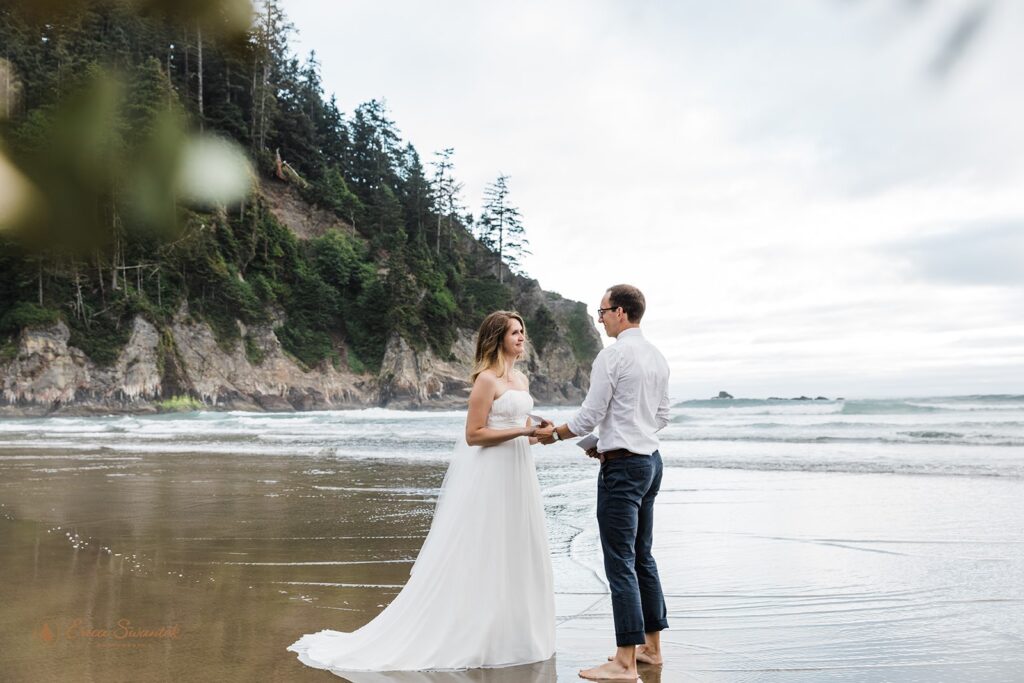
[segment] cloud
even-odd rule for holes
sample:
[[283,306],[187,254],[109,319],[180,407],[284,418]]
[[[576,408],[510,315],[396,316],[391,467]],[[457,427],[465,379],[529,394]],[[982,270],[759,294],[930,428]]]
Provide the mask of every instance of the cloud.
[[906,261],[916,276],[938,283],[969,285],[1024,286],[1024,220],[991,225],[973,225],[949,232],[895,245],[890,252]]
[[[649,307],[644,326],[670,359],[680,395],[701,395],[735,387],[754,393],[893,393],[1010,389],[1024,379],[1019,344],[1024,274],[1019,223],[999,218],[1024,216],[1024,97],[1020,88],[1024,3],[998,2],[998,13],[955,32],[980,0],[893,3],[736,0],[732,3],[582,0],[553,3],[532,0],[500,5],[459,0],[374,2],[359,0],[329,6],[310,0],[287,0],[305,49],[316,48],[323,63],[325,85],[346,109],[365,99],[386,95],[394,117],[423,155],[451,145],[470,209],[478,212],[481,189],[501,170],[511,175],[514,200],[523,213],[533,252],[525,267],[544,287],[593,305],[611,282],[628,281],[645,290]],[[932,78],[937,51],[947,49],[953,36],[944,78]],[[377,55],[361,69],[351,69],[352,55]]]

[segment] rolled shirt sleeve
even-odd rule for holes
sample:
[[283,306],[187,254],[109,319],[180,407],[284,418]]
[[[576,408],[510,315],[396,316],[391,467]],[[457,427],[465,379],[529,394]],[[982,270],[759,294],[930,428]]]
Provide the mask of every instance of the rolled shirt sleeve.
[[616,369],[618,355],[613,347],[608,347],[599,353],[592,365],[589,390],[581,408],[566,422],[570,431],[577,436],[581,436],[593,431],[604,418],[608,411],[609,406],[617,380]]

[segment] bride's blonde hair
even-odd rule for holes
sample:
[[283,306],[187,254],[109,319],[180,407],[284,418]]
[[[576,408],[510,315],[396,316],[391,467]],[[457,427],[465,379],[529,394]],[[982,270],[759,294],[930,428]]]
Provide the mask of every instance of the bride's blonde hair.
[[505,360],[502,350],[502,343],[510,322],[514,320],[518,321],[522,327],[525,337],[526,331],[524,319],[518,313],[509,311],[495,311],[487,316],[478,328],[474,367],[471,377],[471,381],[475,381],[478,376],[485,370],[493,368],[500,378],[506,374]]

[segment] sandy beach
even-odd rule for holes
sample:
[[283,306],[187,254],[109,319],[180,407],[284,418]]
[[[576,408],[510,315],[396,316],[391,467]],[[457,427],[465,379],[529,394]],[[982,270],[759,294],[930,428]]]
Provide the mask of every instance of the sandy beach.
[[[5,681],[225,680],[330,681],[338,677],[304,667],[284,648],[301,634],[323,628],[351,630],[371,619],[399,590],[429,526],[436,492],[444,473],[444,462],[308,456],[99,451],[80,453],[6,447],[0,451],[0,535],[4,572],[0,588],[0,663]],[[657,508],[656,548],[671,617],[664,670],[641,670],[643,681],[1018,681],[1024,668],[1024,482],[1020,478],[717,469],[668,466]],[[552,661],[511,670],[349,676],[353,683],[376,681],[541,683],[576,680],[576,669],[599,661],[613,646],[610,611],[593,515],[595,466],[565,446],[538,459],[556,579],[557,655]]]

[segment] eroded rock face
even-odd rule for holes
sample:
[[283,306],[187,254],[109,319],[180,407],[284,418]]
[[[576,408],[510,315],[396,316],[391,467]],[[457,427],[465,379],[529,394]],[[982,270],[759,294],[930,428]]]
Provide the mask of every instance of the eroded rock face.
[[70,333],[63,321],[47,328],[25,330],[20,334],[18,355],[2,371],[3,397],[6,402],[23,404],[32,403],[47,405],[74,400],[77,393],[89,389],[91,382],[90,363],[82,352],[67,345]]
[[464,405],[471,387],[469,380],[472,371],[473,343],[472,333],[460,329],[452,351],[453,359],[445,360],[438,357],[432,350],[416,351],[402,338],[396,334],[389,340],[385,353],[379,378],[378,404],[399,408]]
[[[457,340],[452,349],[453,360],[441,360],[432,350],[416,351],[403,339],[396,334],[389,341],[380,373],[378,403],[398,408],[464,406],[471,389],[470,377],[472,372],[475,346],[475,331],[459,330]],[[543,355],[539,355],[534,347],[528,343],[526,355],[516,366],[530,378],[530,391],[538,403],[555,404],[581,403],[589,385],[589,368],[585,369],[578,363],[568,344],[561,339],[548,344]]]
[[116,411],[128,408],[146,409],[146,400],[160,397],[161,387],[158,354],[159,333],[154,326],[139,316],[133,322],[132,334],[115,364],[107,368],[98,367],[78,349],[68,345],[70,333],[64,322],[60,322],[50,327],[24,330],[20,335],[18,355],[10,364],[0,369],[4,401],[10,404],[51,408],[79,404],[84,412],[110,410]]
[[539,356],[534,348],[529,346],[524,369],[530,380],[530,389],[537,402],[552,404],[581,404],[589,386],[589,368],[585,369],[577,362],[568,344],[551,344],[546,348],[543,357]]
[[[449,358],[441,358],[429,348],[418,352],[397,334],[389,340],[379,376],[360,375],[326,364],[306,371],[285,352],[273,331],[274,323],[239,328],[261,362],[251,362],[241,341],[229,349],[221,348],[208,324],[193,320],[184,305],[170,324],[161,330],[140,316],[134,318],[131,337],[113,366],[99,367],[69,343],[70,331],[62,322],[47,328],[26,330],[20,335],[18,356],[0,369],[1,413],[39,414],[55,410],[63,413],[144,412],[157,410],[161,399],[188,395],[215,409],[270,411],[329,409],[378,405],[399,408],[435,408],[464,407],[469,394],[474,350],[474,330],[459,330]],[[588,368],[582,368],[564,339],[555,339],[540,356],[530,345],[519,367],[531,378],[531,391],[539,403],[562,404],[581,403],[589,383]]]
[[249,362],[241,342],[228,352],[220,347],[207,324],[190,321],[184,307],[164,334],[141,316],[134,318],[132,335],[112,367],[98,367],[78,349],[68,345],[69,330],[62,322],[48,328],[23,330],[16,358],[0,369],[0,380],[7,413],[37,414],[54,410],[66,413],[141,412],[157,410],[159,399],[182,395],[195,397],[212,408],[255,410],[303,410],[361,406],[373,403],[375,388],[373,380],[329,367],[306,372],[285,353],[269,325],[245,330],[264,358],[257,366]]
[[292,410],[327,409],[366,405],[372,393],[371,380],[343,370],[337,370],[329,365],[309,371],[304,370],[286,354],[269,324],[244,328],[244,334],[262,355],[262,361],[257,364],[250,362],[240,341],[229,352],[220,347],[208,325],[190,320],[183,306],[170,328],[175,354],[180,363],[183,384],[191,394],[210,406],[255,410]]

